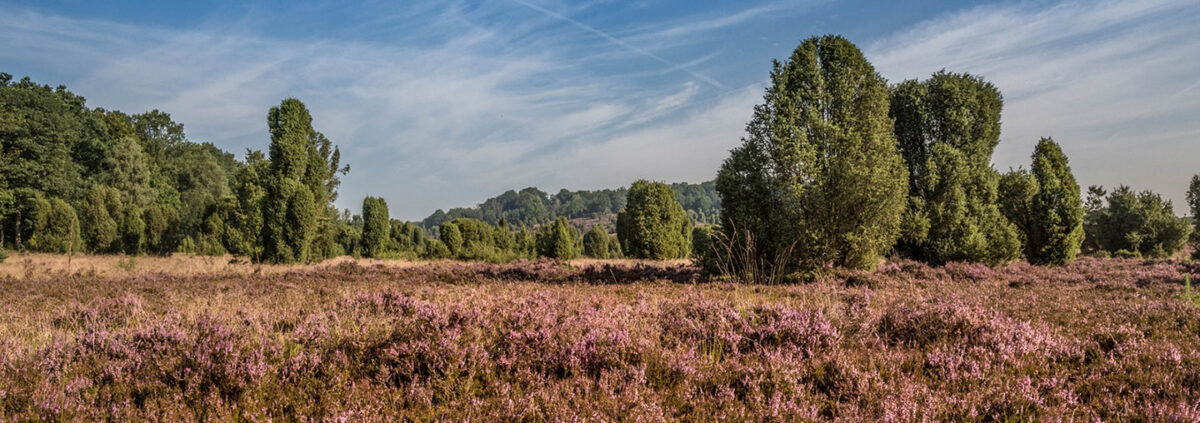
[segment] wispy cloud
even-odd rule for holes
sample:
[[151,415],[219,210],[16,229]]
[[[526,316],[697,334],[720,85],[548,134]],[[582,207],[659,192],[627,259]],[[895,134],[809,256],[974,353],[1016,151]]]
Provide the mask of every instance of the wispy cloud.
[[[630,183],[629,163],[646,163],[646,157],[608,167],[592,165],[631,155],[609,140],[655,133],[641,148],[687,142],[734,143],[743,122],[729,123],[725,131],[712,128],[717,117],[706,117],[707,135],[680,127],[681,120],[723,108],[723,95],[693,102],[702,85],[686,81],[668,88],[648,88],[621,74],[598,74],[582,69],[569,44],[544,39],[538,49],[515,48],[514,40],[545,29],[522,23],[478,24],[479,14],[504,13],[503,8],[465,10],[448,6],[399,23],[381,19],[378,24],[419,24],[445,37],[393,44],[361,41],[277,39],[221,25],[185,30],[139,27],[103,21],[66,18],[25,11],[0,11],[0,45],[21,47],[0,49],[0,59],[43,69],[75,71],[49,77],[32,75],[42,83],[67,83],[73,91],[88,96],[90,105],[136,112],[158,107],[186,125],[190,138],[213,142],[233,152],[267,147],[266,110],[286,96],[296,96],[307,103],[314,115],[314,125],[342,147],[343,157],[355,170],[345,178],[338,206],[354,208],[364,195],[384,195],[399,218],[420,218],[439,207],[469,205],[503,190],[535,185],[543,188],[617,186]],[[668,167],[648,165],[636,174],[657,179],[704,181],[715,168],[698,171],[684,165]],[[569,160],[585,150],[602,158],[597,161],[576,163]],[[677,153],[675,160],[690,163],[692,150]]]
[[1092,2],[1068,1],[1045,6],[1024,3],[981,7],[928,21],[867,46],[869,56],[883,75],[892,80],[924,78],[940,69],[978,74],[994,82],[1006,96],[1002,140],[994,158],[999,169],[1027,165],[1034,144],[1042,136],[1053,136],[1066,150],[1081,184],[1129,184],[1139,189],[1152,188],[1170,196],[1180,205],[1190,175],[1200,171],[1192,158],[1200,156],[1200,121],[1190,117],[1200,115],[1200,95],[1177,95],[1196,86],[1200,74],[1200,1],[1137,0]]
[[724,88],[723,84],[711,78],[693,70],[686,66],[682,66],[657,54],[631,44],[625,41],[577,20],[526,1],[520,0],[512,0],[513,2],[521,5],[558,20],[562,21],[589,32],[625,49],[667,65],[673,70],[679,70],[716,88]]

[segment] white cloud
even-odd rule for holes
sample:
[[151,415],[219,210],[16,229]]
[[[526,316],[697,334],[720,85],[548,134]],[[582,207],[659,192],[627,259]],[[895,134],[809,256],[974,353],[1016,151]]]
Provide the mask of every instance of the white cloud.
[[1110,186],[1124,183],[1139,189],[1153,189],[1175,199],[1176,211],[1183,214],[1182,199],[1189,177],[1200,170],[1193,159],[1200,154],[1200,95],[1179,95],[1196,87],[1200,74],[1200,3],[1195,1],[1138,0],[1093,2],[1068,1],[1040,8],[1025,3],[980,7],[952,15],[936,18],[869,45],[866,52],[881,73],[893,81],[926,77],[940,69],[978,74],[995,83],[1005,95],[1002,141],[993,159],[1000,170],[1023,165],[1027,167],[1034,143],[1042,136],[1053,136],[1067,152],[1080,185],[1099,184]]

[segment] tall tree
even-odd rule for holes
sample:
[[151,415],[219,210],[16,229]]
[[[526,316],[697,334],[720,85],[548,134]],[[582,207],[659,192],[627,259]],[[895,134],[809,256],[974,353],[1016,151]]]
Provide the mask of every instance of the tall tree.
[[723,229],[740,234],[753,233],[760,257],[779,259],[777,264],[785,270],[811,271],[833,266],[873,269],[898,238],[900,218],[905,206],[907,173],[894,136],[892,122],[888,115],[888,87],[855,45],[844,38],[832,35],[811,38],[801,43],[785,63],[775,62],[763,104],[757,106],[741,146],[734,148],[717,175],[716,188],[721,196]]
[[304,182],[309,168],[311,140],[313,136],[312,118],[304,104],[295,98],[289,98],[282,101],[280,106],[271,108],[268,115],[268,124],[271,136],[269,152],[270,162],[269,176],[265,178],[266,192],[264,199],[263,215],[264,219],[262,240],[263,244],[262,261],[282,263],[307,261],[310,245],[316,233],[319,209],[313,191]]
[[617,225],[617,234],[625,254],[631,257],[660,260],[688,257],[691,247],[692,224],[669,186],[663,183],[640,180],[633,183],[628,192],[626,208],[618,214]]
[[990,83],[976,76],[940,71],[925,81],[909,80],[895,86],[890,93],[890,114],[895,120],[894,131],[909,171],[908,207],[902,221],[902,235],[897,247],[902,253],[921,260],[937,263],[960,260],[996,263],[1016,258],[1021,253],[1017,229],[1002,216],[997,203],[998,174],[990,165],[992,153],[999,141],[1001,112],[1003,101],[1000,92]]
[[1192,176],[1186,196],[1193,225],[1193,230],[1190,238],[1190,242],[1192,246],[1192,259],[1200,259],[1200,174]]
[[1061,265],[1073,261],[1082,243],[1084,235],[1083,224],[1084,212],[1080,189],[1069,166],[1067,158],[1058,144],[1049,138],[1042,138],[1038,143],[1032,156],[1032,175],[1037,182],[1038,188],[1032,200],[1031,214],[1032,220],[1030,227],[1026,231],[1026,257],[1031,263]]

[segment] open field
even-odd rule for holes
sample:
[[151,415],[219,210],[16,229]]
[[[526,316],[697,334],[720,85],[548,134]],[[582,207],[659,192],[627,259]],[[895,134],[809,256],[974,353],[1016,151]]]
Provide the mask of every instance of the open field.
[[[873,273],[845,271],[811,284],[778,287],[699,282],[695,269],[681,263],[644,267],[632,262],[559,264],[545,261],[508,264],[335,262],[317,266],[258,267],[215,258],[216,271],[187,262],[193,258],[139,259],[133,268],[112,266],[120,258],[76,257],[74,274],[56,273],[43,256],[10,256],[0,277],[0,421],[51,420],[263,421],[267,420],[636,421],[712,420],[801,421],[1200,421],[1200,306],[1184,298],[1184,277],[1200,271],[1195,265],[1174,261],[1084,259],[1059,269],[1019,264],[998,268],[958,263],[936,268],[912,262],[889,263]],[[42,269],[25,276],[21,264]]]

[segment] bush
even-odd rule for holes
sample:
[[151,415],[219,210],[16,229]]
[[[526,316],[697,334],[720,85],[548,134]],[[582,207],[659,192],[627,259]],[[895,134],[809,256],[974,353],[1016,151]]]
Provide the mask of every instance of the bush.
[[575,240],[578,236],[577,232],[567,221],[564,217],[559,217],[554,222],[543,225],[538,229],[536,236],[537,251],[540,256],[555,259],[567,260],[577,258],[579,254],[575,247]]
[[[1090,198],[1089,203],[1105,203],[1104,207],[1097,207],[1090,211],[1088,220],[1094,223],[1087,226],[1088,231],[1087,236],[1094,239],[1098,248],[1112,253],[1118,256],[1133,256],[1159,258],[1169,257],[1181,250],[1191,234],[1191,224],[1185,219],[1177,217],[1174,213],[1171,202],[1162,198],[1159,194],[1149,191],[1137,193],[1127,186],[1119,186],[1102,201],[1096,198]],[[1104,195],[1103,188],[1092,188],[1090,195],[1096,197]]]
[[609,249],[608,244],[610,237],[606,231],[599,225],[595,225],[583,236],[583,255],[589,257],[601,259],[609,258]]
[[640,180],[633,183],[628,192],[626,208],[617,215],[617,234],[625,254],[631,257],[658,260],[680,258],[686,258],[691,250],[691,239],[692,224],[669,186],[663,183],[651,182]]

